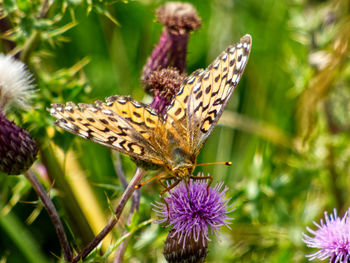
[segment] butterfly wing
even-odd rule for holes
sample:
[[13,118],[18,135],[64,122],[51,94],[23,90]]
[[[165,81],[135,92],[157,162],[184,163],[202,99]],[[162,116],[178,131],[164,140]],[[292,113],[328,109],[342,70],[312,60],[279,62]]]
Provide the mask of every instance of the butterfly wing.
[[161,165],[164,164],[164,158],[163,151],[157,143],[152,143],[151,138],[155,137],[155,129],[165,126],[162,119],[155,110],[143,104],[128,97],[120,96],[113,96],[106,99],[105,103],[98,101],[93,104],[75,104],[69,101],[66,105],[62,104],[53,104],[50,110],[51,115],[57,119],[56,125],[72,133],[100,144],[111,148],[139,159]]
[[197,70],[186,78],[175,98],[169,107],[167,113],[174,119],[178,120],[189,133],[187,142],[194,155],[198,154],[203,145],[213,130],[241,77],[248,59],[251,47],[251,36],[245,35],[237,44],[230,46],[212,63],[204,70]]
[[113,96],[107,99],[105,103],[98,101],[93,105],[87,104],[74,105],[71,101],[65,105],[61,104],[53,104],[50,110],[52,116],[57,119],[56,124],[66,130],[82,137],[142,160],[163,166],[173,167],[185,159],[189,159],[193,163],[196,156],[215,126],[240,79],[249,56],[251,44],[251,37],[247,35],[242,38],[239,44],[228,47],[206,70],[198,70],[187,77],[173,101],[168,107],[166,116],[161,116],[152,108],[128,97],[120,96]]

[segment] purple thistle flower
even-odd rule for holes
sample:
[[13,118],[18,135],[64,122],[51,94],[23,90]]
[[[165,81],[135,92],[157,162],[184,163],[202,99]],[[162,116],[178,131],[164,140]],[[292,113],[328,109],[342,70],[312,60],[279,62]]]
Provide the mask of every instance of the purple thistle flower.
[[228,226],[230,218],[226,215],[235,209],[230,209],[234,204],[228,205],[230,198],[225,200],[225,194],[229,188],[226,187],[222,190],[224,183],[217,183],[214,188],[208,186],[207,182],[190,180],[187,186],[183,180],[175,189],[173,189],[165,200],[169,207],[169,212],[165,203],[158,202],[154,205],[157,215],[161,217],[159,223],[167,222],[169,217],[169,224],[173,226],[172,236],[178,236],[178,243],[183,242],[183,247],[185,247],[186,239],[193,239],[195,241],[202,241],[203,247],[209,239],[208,234],[209,228],[214,235],[218,235],[219,230],[222,225]]
[[310,261],[316,259],[323,260],[330,257],[329,262],[336,263],[344,263],[350,261],[350,220],[348,212],[344,214],[343,218],[338,217],[336,209],[334,209],[334,212],[328,216],[327,212],[325,212],[325,222],[321,218],[320,224],[314,222],[314,223],[318,229],[317,230],[313,230],[307,227],[308,232],[314,236],[309,236],[303,233],[303,242],[305,242],[308,247],[318,248],[319,250],[312,254],[307,255]]

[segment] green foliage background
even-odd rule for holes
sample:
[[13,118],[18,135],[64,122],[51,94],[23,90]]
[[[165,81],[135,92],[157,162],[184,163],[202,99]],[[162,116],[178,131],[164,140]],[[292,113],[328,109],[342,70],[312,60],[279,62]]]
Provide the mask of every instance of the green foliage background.
[[[313,252],[301,240],[301,234],[314,220],[319,221],[325,211],[331,212],[335,207],[341,217],[349,206],[350,166],[349,132],[350,128],[350,71],[349,54],[350,32],[350,5],[348,0],[321,1],[315,0],[235,0],[202,0],[192,2],[202,19],[202,27],[191,35],[188,50],[188,73],[207,66],[221,51],[248,32],[253,38],[252,52],[243,77],[220,122],[198,157],[198,163],[232,160],[232,167],[210,166],[195,169],[212,175],[215,182],[225,181],[230,189],[227,196],[232,198],[237,208],[231,215],[235,219],[230,229],[222,228],[223,237],[219,241],[213,236],[207,262],[306,262],[305,254]],[[77,251],[93,238],[93,217],[98,214],[107,219],[122,190],[113,165],[114,155],[107,149],[57,129],[46,108],[52,103],[69,101],[90,103],[114,94],[127,95],[146,102],[151,101],[141,88],[140,77],[142,68],[158,39],[163,27],[156,22],[154,12],[164,1],[124,1],[70,0],[53,1],[3,0],[0,4],[2,38],[0,48],[1,52],[14,54],[20,51],[19,57],[26,63],[35,77],[37,96],[33,103],[33,110],[26,112],[12,111],[8,117],[29,130],[41,145],[39,160],[33,169],[37,172],[42,164],[46,165],[48,176],[40,177],[55,203],[68,231],[71,244]],[[55,232],[47,215],[24,176],[12,177],[1,175],[0,180],[0,262],[57,262],[61,252]],[[125,262],[165,262],[161,252],[168,230],[153,223],[144,226],[132,235],[125,256]],[[159,200],[160,185],[151,183],[143,187],[140,210],[128,227],[126,219],[129,208],[124,211],[125,217],[113,233],[115,240],[119,239],[125,229],[131,230],[150,218],[156,218],[150,203]],[[91,187],[98,210],[90,209],[88,216],[77,199],[86,197],[85,186],[79,186],[79,193],[72,191],[74,183],[69,176],[75,173],[65,157],[65,166],[59,165],[58,147],[65,151],[72,150],[84,179]],[[125,156],[121,156],[122,166],[130,181],[136,166]],[[102,262],[106,260],[95,253],[87,261]]]

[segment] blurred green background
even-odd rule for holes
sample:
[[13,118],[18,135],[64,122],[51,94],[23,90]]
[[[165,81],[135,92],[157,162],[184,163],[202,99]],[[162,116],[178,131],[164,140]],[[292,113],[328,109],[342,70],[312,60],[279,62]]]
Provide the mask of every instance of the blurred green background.
[[[307,262],[305,255],[315,251],[306,247],[301,238],[306,226],[312,226],[312,220],[319,221],[325,211],[332,211],[335,207],[341,217],[349,206],[350,132],[350,72],[349,53],[350,31],[350,4],[348,0],[291,0],[287,1],[269,0],[200,0],[192,2],[202,20],[202,27],[191,35],[188,48],[187,65],[188,73],[206,66],[229,45],[238,41],[244,34],[249,33],[253,40],[252,51],[242,79],[225,110],[220,122],[199,155],[197,162],[233,161],[232,167],[214,166],[197,167],[195,173],[202,171],[213,176],[214,183],[224,181],[230,189],[228,195],[238,208],[229,215],[235,219],[230,229],[223,227],[220,240],[212,236],[207,262]],[[47,187],[67,230],[71,245],[79,251],[104,225],[123,190],[114,167],[116,155],[108,149],[58,129],[46,109],[52,103],[71,101],[90,103],[114,94],[129,95],[140,101],[150,102],[151,98],[142,91],[140,80],[142,68],[159,38],[163,26],[156,22],[154,11],[165,1],[49,1],[3,0],[0,6],[2,40],[0,51],[13,54],[21,50],[21,59],[26,62],[35,77],[37,96],[33,102],[33,110],[25,112],[13,111],[7,117],[28,130],[41,144],[39,160],[33,167],[43,184]],[[23,176],[13,177],[2,175],[0,179],[0,262],[57,262],[61,252],[52,224],[30,185]],[[165,262],[162,252],[167,230],[153,223],[143,227],[132,235],[124,257],[126,262]],[[129,229],[150,218],[156,218],[150,203],[159,200],[160,185],[154,182],[146,185],[142,189],[140,208]],[[124,154],[121,158],[123,171],[130,181],[136,166]],[[120,238],[126,227],[129,207],[113,233],[114,241]],[[93,254],[87,262],[105,262],[98,254]],[[109,240],[103,248],[112,244]]]

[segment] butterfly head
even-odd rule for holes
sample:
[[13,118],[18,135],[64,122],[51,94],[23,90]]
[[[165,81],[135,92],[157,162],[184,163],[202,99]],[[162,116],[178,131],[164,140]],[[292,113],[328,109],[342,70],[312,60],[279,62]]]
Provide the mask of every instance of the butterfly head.
[[172,174],[181,179],[189,177],[192,173],[194,168],[194,165],[191,163],[183,163],[179,164],[170,170]]

